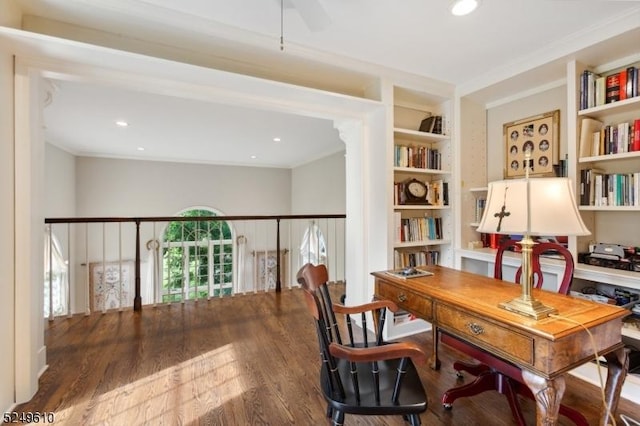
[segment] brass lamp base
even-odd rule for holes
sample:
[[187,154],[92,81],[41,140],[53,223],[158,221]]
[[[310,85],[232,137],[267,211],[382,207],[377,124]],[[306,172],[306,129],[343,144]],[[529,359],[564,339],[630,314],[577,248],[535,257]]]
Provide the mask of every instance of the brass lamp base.
[[507,302],[500,303],[499,306],[507,310],[526,316],[531,317],[537,320],[548,317],[551,314],[558,313],[557,309],[546,306],[537,300],[525,300],[521,297],[519,297]]

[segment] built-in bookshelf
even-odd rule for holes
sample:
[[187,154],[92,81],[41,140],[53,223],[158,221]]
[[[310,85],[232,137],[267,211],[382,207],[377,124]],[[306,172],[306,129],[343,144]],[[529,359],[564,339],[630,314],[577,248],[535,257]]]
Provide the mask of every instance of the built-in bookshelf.
[[[584,253],[588,253],[594,243],[616,244],[633,250],[640,245],[640,228],[636,224],[640,218],[640,95],[638,85],[640,61],[609,69],[591,68],[575,62],[575,77],[578,82],[578,109],[575,113],[577,140],[575,165],[576,196],[583,219],[593,235],[576,239],[575,244],[576,255],[579,262],[585,259]],[[593,266],[602,273],[597,282],[601,283],[616,284],[618,274],[614,269],[578,263],[576,268],[581,271],[586,265],[593,274]],[[640,292],[640,271],[635,271],[633,262],[629,262],[629,272],[639,274],[635,290]],[[607,90],[607,96],[595,95],[603,90]]]
[[468,189],[474,198],[474,206],[473,221],[469,224],[473,227],[478,227],[482,218],[482,217],[486,203],[487,192],[488,188],[486,187],[476,187]]
[[[392,159],[393,215],[392,260],[394,269],[430,264],[453,265],[453,252],[452,159],[450,111],[450,99],[425,93],[417,89],[395,86],[393,90],[393,150]],[[431,328],[429,323],[403,314],[397,320],[390,314],[386,338],[395,338],[425,331]],[[408,196],[408,184],[416,181],[425,188],[424,198]]]
[[[415,90],[396,87],[394,91],[393,173],[393,189],[394,231],[393,236],[394,268],[399,268],[433,263],[451,265],[452,255],[451,243],[452,223],[450,184],[451,178],[451,153],[450,124],[447,120],[449,107],[446,99],[438,99]],[[409,198],[407,185],[417,180],[427,190],[422,199]]]
[[[604,295],[622,292],[634,295],[640,294],[640,253],[634,257],[640,245],[640,227],[636,226],[640,218],[640,97],[639,84],[640,50],[631,62],[591,67],[577,61],[569,63],[568,86],[568,100],[575,99],[575,103],[568,102],[569,125],[575,125],[574,173],[569,175],[576,183],[576,199],[581,216],[592,234],[586,237],[570,238],[570,245],[577,261],[572,289],[577,290],[583,287],[595,288]],[[594,259],[588,255],[597,243],[609,244],[623,248],[629,262],[625,264],[627,270],[622,269],[622,264],[613,258],[610,266],[616,264],[619,268],[605,267],[608,260]],[[640,334],[634,327],[623,327],[622,332],[624,343],[640,349]],[[636,393],[640,387],[640,378],[630,374],[626,379],[622,394]],[[588,380],[592,380],[593,370],[590,366],[584,366],[573,373]]]

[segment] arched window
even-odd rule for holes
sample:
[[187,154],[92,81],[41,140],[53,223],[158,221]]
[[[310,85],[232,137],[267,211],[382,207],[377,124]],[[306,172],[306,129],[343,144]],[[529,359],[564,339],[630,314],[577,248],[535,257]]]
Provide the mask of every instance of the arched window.
[[[234,248],[231,228],[227,222],[214,220],[200,221],[177,221],[169,223],[164,233],[162,245],[162,281],[161,296],[162,302],[171,302],[195,299],[199,299],[231,294],[233,286],[233,252]],[[216,216],[216,212],[205,209],[191,209],[184,212],[179,216],[188,217],[203,217]]]

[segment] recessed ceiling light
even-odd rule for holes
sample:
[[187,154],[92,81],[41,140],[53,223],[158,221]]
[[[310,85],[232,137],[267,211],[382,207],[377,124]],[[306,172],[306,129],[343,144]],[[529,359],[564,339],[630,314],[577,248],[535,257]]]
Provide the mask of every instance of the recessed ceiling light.
[[480,0],[455,0],[451,7],[451,13],[456,16],[462,16],[470,13],[478,7]]
[[258,157],[255,155],[251,155],[250,157],[251,159],[255,159]]
[[116,125],[120,127],[128,127],[129,125],[129,123],[123,120],[119,120],[115,122]]
[[138,147],[137,150],[139,151],[143,151],[146,149],[143,147]]
[[282,139],[278,137],[274,137],[273,140],[275,142],[280,142],[281,140]]

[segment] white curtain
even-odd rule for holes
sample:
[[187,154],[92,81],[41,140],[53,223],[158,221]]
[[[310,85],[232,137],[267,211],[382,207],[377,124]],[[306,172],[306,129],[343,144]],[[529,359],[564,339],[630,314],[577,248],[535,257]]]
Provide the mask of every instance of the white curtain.
[[326,264],[327,258],[327,250],[324,236],[320,228],[312,221],[304,234],[300,248],[300,253],[302,257],[302,264],[311,263],[315,265],[322,264]]
[[68,309],[67,301],[69,289],[68,274],[68,265],[62,254],[61,246],[55,237],[47,231],[45,232],[44,275],[44,317],[52,318],[57,315],[61,315],[66,314]]
[[160,269],[161,263],[159,259],[159,249],[160,245],[159,241],[154,239],[155,240],[150,240],[145,244],[148,251],[147,261],[146,284],[141,292],[141,295],[143,303],[153,301],[153,305],[158,302],[156,295],[159,293],[160,285],[159,287]]

